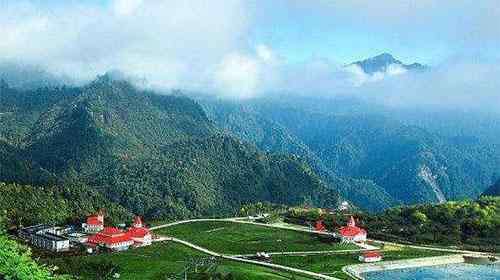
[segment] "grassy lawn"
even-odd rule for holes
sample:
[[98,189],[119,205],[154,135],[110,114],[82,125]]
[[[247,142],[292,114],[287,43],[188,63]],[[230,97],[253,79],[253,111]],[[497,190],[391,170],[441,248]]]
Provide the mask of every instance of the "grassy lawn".
[[[61,273],[75,275],[82,277],[82,279],[100,279],[93,269],[88,269],[93,264],[107,261],[111,261],[119,267],[120,279],[126,280],[145,279],[159,280],[164,279],[169,276],[182,274],[186,264],[193,260],[207,257],[205,255],[182,245],[169,242],[157,243],[147,247],[129,250],[124,252],[103,254],[92,256],[70,257],[44,260],[45,263],[58,266]],[[212,279],[208,275],[220,274],[224,277],[214,279],[228,279],[259,280],[269,279],[273,280],[290,279],[298,279],[305,280],[305,278],[295,276],[295,278],[290,274],[252,265],[228,261],[219,261],[216,265],[199,268],[198,273],[194,273],[193,269],[189,270],[188,279]],[[228,278],[228,274],[231,274],[232,278]]]
[[176,237],[193,243],[219,253],[232,254],[249,254],[263,251],[265,252],[298,251],[324,251],[335,250],[358,249],[357,246],[350,244],[341,244],[326,240],[322,237],[312,234],[283,229],[271,228],[257,225],[218,221],[213,222],[196,222],[165,228],[155,231],[156,234]]
[[[341,271],[342,267],[348,265],[361,263],[358,260],[359,253],[348,253],[346,254],[320,255],[306,256],[273,256],[273,263],[303,269],[336,277],[342,279],[352,279]],[[451,253],[430,250],[414,249],[406,247],[390,246],[385,246],[383,252],[384,256],[384,260],[388,261],[393,260],[399,260],[416,258],[448,255]]]

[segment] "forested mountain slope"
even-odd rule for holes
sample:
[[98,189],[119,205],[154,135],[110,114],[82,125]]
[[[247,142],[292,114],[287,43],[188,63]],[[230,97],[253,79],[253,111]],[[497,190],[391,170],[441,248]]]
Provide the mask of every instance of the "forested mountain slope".
[[330,188],[335,189],[340,191],[343,197],[351,201],[367,210],[374,211],[378,211],[388,207],[396,205],[398,202],[394,199],[383,189],[371,180],[355,179],[344,176],[340,176],[335,169],[327,166],[320,157],[303,140],[287,127],[274,119],[265,117],[255,104],[242,104],[235,102],[231,102],[209,99],[204,99],[200,101],[207,112],[208,116],[214,120],[220,127],[240,138],[253,143],[262,149],[271,152],[286,154],[293,154],[298,156],[309,163],[309,164]]
[[19,91],[3,85],[0,92],[0,152],[6,155],[1,162],[0,181],[27,183],[34,186],[58,185],[63,186],[80,185],[129,212],[156,219],[191,216],[224,214],[236,212],[242,204],[260,201],[289,204],[307,204],[330,207],[334,207],[338,201],[338,192],[326,187],[316,174],[300,159],[284,155],[274,155],[265,153],[222,132],[207,118],[201,107],[189,98],[178,96],[157,95],[151,92],[138,90],[126,82],[113,81],[106,75],[86,86],[79,88],[45,88],[32,91]]
[[[263,98],[239,102],[231,102],[209,99],[200,100],[213,120],[222,127],[240,137],[270,151],[288,152],[297,154],[309,161],[319,174],[329,173],[324,179],[335,177],[350,184],[337,184],[343,195],[365,209],[375,210],[399,203],[406,204],[429,202],[442,202],[449,199],[475,198],[489,185],[500,160],[500,155],[495,143],[486,141],[464,141],[475,138],[472,130],[468,138],[463,130],[459,138],[450,134],[442,135],[427,127],[391,117],[390,110],[348,99],[333,99],[288,97],[286,98]],[[358,187],[360,180],[371,183],[366,188]],[[374,199],[365,199],[367,194]]]

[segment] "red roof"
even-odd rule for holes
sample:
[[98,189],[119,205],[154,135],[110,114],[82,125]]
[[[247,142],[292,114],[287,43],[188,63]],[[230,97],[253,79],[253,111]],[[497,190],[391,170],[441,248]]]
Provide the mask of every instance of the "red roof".
[[364,252],[363,255],[365,258],[372,257],[377,257],[381,256],[380,252],[374,251],[367,251],[369,252]]
[[316,223],[315,228],[316,231],[325,231],[326,228],[325,225],[324,225],[322,220],[318,220]]
[[345,227],[341,227],[339,231],[342,236],[352,237],[355,236],[362,234],[366,234],[366,231],[363,229],[356,226],[343,226]]
[[104,230],[96,234],[89,237],[88,239],[88,243],[101,244],[105,244],[109,245],[122,242],[131,241],[131,237],[128,232],[124,232],[114,227],[105,227]]
[[353,237],[361,234],[366,235],[366,231],[364,229],[357,227],[355,221],[352,215],[347,223],[347,226],[341,227],[339,231],[342,236],[351,237]]
[[132,237],[135,238],[143,238],[150,233],[149,229],[142,227],[132,227],[128,230],[128,234]]
[[96,216],[91,216],[87,218],[87,224],[90,225],[103,225],[103,222]]

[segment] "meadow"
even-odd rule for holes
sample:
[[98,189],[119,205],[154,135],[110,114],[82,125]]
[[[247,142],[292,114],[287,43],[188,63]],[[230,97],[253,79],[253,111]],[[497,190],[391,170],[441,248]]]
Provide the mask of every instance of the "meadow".
[[[273,256],[273,263],[315,272],[336,277],[342,279],[353,279],[343,273],[341,269],[346,265],[359,264],[360,262],[358,259],[359,253],[338,253],[340,254],[299,256]],[[383,250],[384,260],[387,261],[429,257],[447,255],[451,253],[432,250],[416,249],[407,247],[393,246],[385,246]]]
[[253,254],[257,252],[281,252],[304,251],[331,251],[359,249],[356,245],[340,243],[330,238],[309,233],[277,228],[272,228],[250,224],[246,224],[222,221],[214,221],[204,222],[195,222],[177,225],[165,228],[155,231],[156,234],[175,237],[195,244],[208,249],[219,253],[236,255],[243,254]]
[[[105,275],[111,264],[120,275],[120,279],[127,280],[143,279],[147,280],[174,279],[183,279],[184,271],[188,267],[187,273],[188,279],[229,279],[258,280],[307,279],[295,275],[258,266],[230,261],[214,259],[204,254],[179,244],[168,242],[161,242],[149,246],[116,253],[109,253],[91,256],[68,257],[42,260],[47,264],[58,267],[59,274],[69,274],[90,280],[101,279],[111,279]],[[195,263],[199,264],[195,270]]]

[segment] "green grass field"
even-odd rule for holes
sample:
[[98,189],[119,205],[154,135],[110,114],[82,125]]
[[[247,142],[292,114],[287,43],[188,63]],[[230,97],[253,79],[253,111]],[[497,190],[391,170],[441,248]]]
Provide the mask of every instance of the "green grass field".
[[[333,276],[342,279],[353,279],[341,271],[343,266],[362,263],[358,261],[359,253],[348,253],[346,254],[320,255],[304,256],[273,256],[273,263],[279,264]],[[451,253],[430,250],[414,249],[406,247],[386,246],[383,251],[384,259],[385,261],[409,259],[416,258],[448,255]]]
[[[95,270],[93,264],[110,261],[119,267],[120,279],[127,280],[148,279],[155,280],[165,279],[174,275],[181,276],[186,265],[194,260],[207,257],[206,255],[179,244],[168,242],[154,244],[150,246],[116,253],[101,254],[96,256],[69,257],[44,260],[45,263],[52,265],[58,265],[60,273],[75,275],[88,280],[101,279],[102,274],[98,276],[99,269]],[[217,261],[216,265],[200,267],[198,273],[194,273],[194,269],[190,269],[188,273],[188,279],[227,279],[260,280],[271,279],[271,280],[294,279],[306,280],[307,278],[298,277],[287,273],[273,270],[257,266],[228,261]],[[221,278],[210,278],[210,276],[218,275]]]
[[183,240],[188,241],[216,252],[227,254],[249,254],[261,252],[320,251],[358,249],[356,245],[335,243],[317,235],[289,230],[284,229],[270,228],[262,226],[221,221],[214,221],[212,222],[196,222],[178,225],[161,229],[154,232],[157,234],[176,237]]

